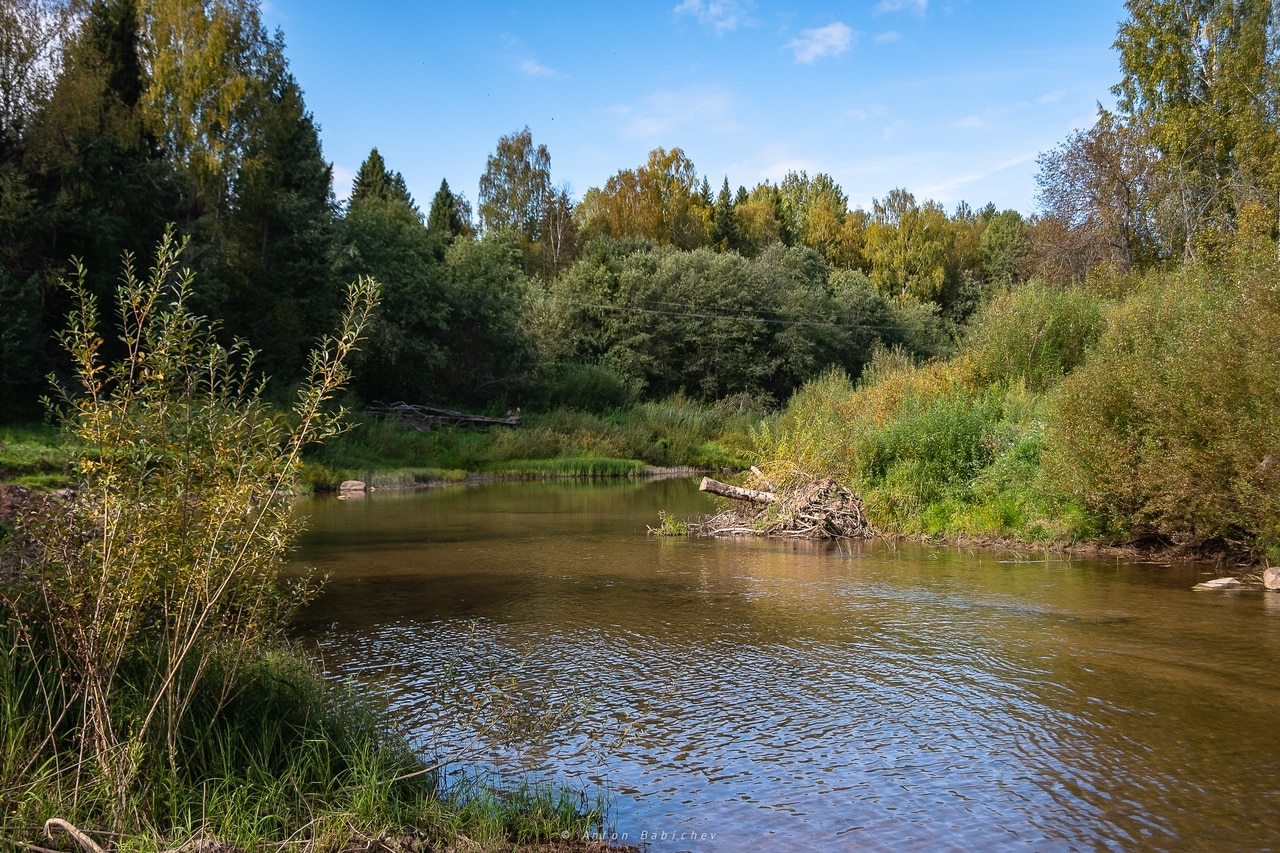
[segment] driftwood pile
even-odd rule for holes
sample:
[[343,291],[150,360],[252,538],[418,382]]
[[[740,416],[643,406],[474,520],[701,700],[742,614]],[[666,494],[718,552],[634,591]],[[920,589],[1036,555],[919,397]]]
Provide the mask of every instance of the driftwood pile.
[[730,498],[739,503],[720,513],[686,526],[692,535],[714,536],[751,535],[808,539],[838,539],[871,538],[874,532],[864,513],[861,498],[829,478],[820,479],[784,494],[733,486],[707,477],[701,482],[700,490]]
[[445,425],[482,426],[498,425],[507,426],[518,426],[522,418],[519,408],[510,411],[503,417],[477,415],[449,409],[422,405],[409,404],[402,401],[390,404],[375,403],[368,408],[372,413],[386,417],[394,417],[406,424],[423,431],[430,431],[432,427]]

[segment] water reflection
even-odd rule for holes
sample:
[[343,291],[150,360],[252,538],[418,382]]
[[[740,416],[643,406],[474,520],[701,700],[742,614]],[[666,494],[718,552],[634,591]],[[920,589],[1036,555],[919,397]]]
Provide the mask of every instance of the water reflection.
[[310,504],[313,525],[299,557],[333,576],[327,594],[306,613],[300,628],[318,640],[333,670],[382,681],[423,750],[446,750],[469,737],[439,700],[450,667],[477,681],[495,669],[515,677],[528,695],[552,704],[592,700],[581,725],[544,748],[495,750],[495,761],[614,791],[617,831],[660,850],[802,848],[834,843],[859,849],[1262,849],[1274,843],[1268,825],[1280,790],[1280,751],[1270,736],[1280,704],[1280,611],[1262,594],[1193,594],[1196,571],[901,546],[663,540],[643,535],[661,509],[694,516],[709,506],[688,482],[599,486],[504,485]]

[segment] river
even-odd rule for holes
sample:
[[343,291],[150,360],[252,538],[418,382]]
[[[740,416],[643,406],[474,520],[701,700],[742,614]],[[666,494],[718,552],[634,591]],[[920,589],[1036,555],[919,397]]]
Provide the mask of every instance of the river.
[[[1263,850],[1280,848],[1280,593],[1191,591],[1203,568],[873,542],[853,544],[667,539],[645,535],[661,509],[686,518],[708,512],[713,504],[687,480],[602,484],[499,484],[307,501],[308,528],[297,561],[331,575],[324,594],[300,616],[298,631],[318,644],[330,672],[385,688],[396,716],[424,755],[466,754],[466,763],[523,778],[550,779],[607,800],[611,836],[658,851],[787,849],[928,850]],[[494,707],[504,709],[513,731],[494,724]],[[466,710],[501,695],[486,716]],[[543,723],[550,736],[526,742]]]

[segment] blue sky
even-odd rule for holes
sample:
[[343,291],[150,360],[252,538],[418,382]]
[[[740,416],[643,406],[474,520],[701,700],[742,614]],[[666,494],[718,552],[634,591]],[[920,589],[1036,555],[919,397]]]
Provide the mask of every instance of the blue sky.
[[726,175],[732,188],[779,180],[788,170],[828,173],[846,190],[852,207],[866,208],[897,186],[953,209],[958,201],[1034,212],[1036,157],[1092,123],[1099,103],[1109,107],[1120,70],[1112,44],[1124,11],[1122,0],[987,2],[980,0],[871,0],[853,3],[771,3],[764,0],[668,0],[664,3],[416,2],[409,0],[263,0],[264,21],[283,30],[291,67],[319,124],[326,158],[334,163],[336,191],[345,197],[353,173],[375,145],[425,209],[442,178],[474,202],[487,157],[500,137],[529,126],[535,143],[548,146],[554,184],[568,185],[574,199],[620,170],[640,166],[654,147],[681,148],[717,191]]

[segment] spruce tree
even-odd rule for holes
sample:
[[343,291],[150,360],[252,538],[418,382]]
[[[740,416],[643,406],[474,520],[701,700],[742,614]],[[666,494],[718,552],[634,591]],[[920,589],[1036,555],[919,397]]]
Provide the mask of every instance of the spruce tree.
[[470,224],[464,216],[458,197],[452,193],[446,180],[442,179],[440,187],[432,201],[427,220],[427,232],[441,247],[447,247],[456,238],[470,233]]
[[723,182],[722,187],[711,209],[710,239],[713,247],[720,251],[738,251],[740,247],[734,205],[726,176]]
[[402,202],[411,210],[420,215],[420,211],[409,192],[405,181],[400,173],[390,171],[384,159],[375,146],[359,169],[354,179],[348,205],[354,205],[370,199]]

